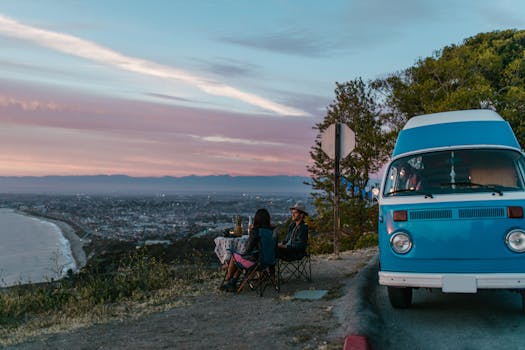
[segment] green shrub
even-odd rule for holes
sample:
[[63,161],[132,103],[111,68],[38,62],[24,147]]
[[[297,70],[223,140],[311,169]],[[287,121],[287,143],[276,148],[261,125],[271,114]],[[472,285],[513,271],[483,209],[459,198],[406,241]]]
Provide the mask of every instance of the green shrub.
[[72,274],[60,280],[38,285],[22,285],[9,288],[0,293],[0,327],[15,327],[30,319],[42,317],[48,314],[61,313],[67,317],[80,317],[84,314],[88,314],[97,307],[128,300],[141,301],[146,299],[160,290],[186,286],[192,282],[210,279],[210,274],[205,266],[193,264],[191,269],[186,268],[176,261],[164,261],[159,257],[149,255],[145,248],[138,249],[134,247],[125,254],[120,253],[112,258],[102,256],[91,262],[81,271],[77,274]]
[[[348,234],[341,234],[339,238],[339,251],[341,252],[356,249],[364,248],[377,245],[378,243],[377,233],[367,233],[362,235]],[[334,237],[333,233],[324,233],[322,234],[312,234],[309,239],[310,250],[311,254],[329,254],[334,252]]]
[[357,249],[365,248],[375,246],[379,245],[378,244],[378,234],[376,233],[366,233],[362,235],[361,235],[357,241],[354,248]]
[[[310,249],[311,254],[329,254],[334,252],[334,237],[333,233],[325,233],[321,234],[313,234],[309,237],[309,241]],[[354,249],[355,242],[357,241],[357,237],[353,235],[345,235],[341,234],[339,238],[339,250],[340,252]]]

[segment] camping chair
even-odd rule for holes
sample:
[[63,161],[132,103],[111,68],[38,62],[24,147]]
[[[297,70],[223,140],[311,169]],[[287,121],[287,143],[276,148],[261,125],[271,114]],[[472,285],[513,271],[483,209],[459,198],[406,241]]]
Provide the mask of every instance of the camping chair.
[[275,272],[277,237],[273,230],[264,228],[260,228],[258,233],[260,238],[258,260],[255,264],[248,268],[245,268],[242,264],[238,264],[238,266],[243,272],[243,277],[236,291],[239,294],[247,284],[252,289],[257,291],[262,298],[264,291],[268,285],[273,285],[277,293],[280,291],[279,278],[276,278]]
[[312,280],[311,269],[311,262],[309,246],[308,246],[305,253],[303,257],[299,259],[289,259],[281,257],[278,260],[277,266],[279,283],[284,283],[293,279],[304,279],[309,282],[313,281]]

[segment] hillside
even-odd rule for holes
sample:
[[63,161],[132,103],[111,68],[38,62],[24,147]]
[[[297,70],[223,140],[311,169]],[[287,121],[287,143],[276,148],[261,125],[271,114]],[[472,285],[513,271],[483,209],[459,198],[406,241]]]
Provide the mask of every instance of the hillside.
[[[215,273],[215,277],[188,283],[179,291],[162,302],[133,304],[129,303],[120,307],[107,304],[105,316],[91,321],[85,319],[67,322],[61,327],[56,326],[51,329],[41,329],[30,336],[10,334],[4,341],[11,349],[26,350],[69,348],[88,349],[153,349],[157,348],[184,349],[294,349],[342,349],[345,335],[356,332],[356,325],[352,323],[363,313],[361,286],[364,280],[356,276],[358,272],[366,270],[377,254],[377,247],[343,252],[338,260],[331,255],[316,255],[312,260],[312,282],[293,280],[282,285],[280,294],[269,288],[261,298],[249,289],[237,295],[218,291],[222,273]],[[300,299],[295,293],[306,290],[325,290],[329,292],[322,299]]]

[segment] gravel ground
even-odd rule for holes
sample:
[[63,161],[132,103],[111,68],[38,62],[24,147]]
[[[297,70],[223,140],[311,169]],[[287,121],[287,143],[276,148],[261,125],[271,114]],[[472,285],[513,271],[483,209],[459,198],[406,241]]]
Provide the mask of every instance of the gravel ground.
[[[262,298],[248,289],[237,295],[220,292],[213,287],[203,295],[182,298],[176,307],[160,312],[138,317],[131,315],[122,320],[94,325],[66,332],[38,336],[19,344],[10,346],[11,349],[199,349],[342,349],[345,333],[349,331],[349,320],[356,322],[352,315],[352,299],[359,297],[349,291],[354,283],[356,273],[363,269],[377,254],[377,247],[348,252],[343,252],[338,260],[330,255],[312,257],[312,282],[294,280],[282,285],[280,294],[268,288]],[[328,290],[328,294],[320,300],[302,300],[294,298],[294,293],[303,290]]]

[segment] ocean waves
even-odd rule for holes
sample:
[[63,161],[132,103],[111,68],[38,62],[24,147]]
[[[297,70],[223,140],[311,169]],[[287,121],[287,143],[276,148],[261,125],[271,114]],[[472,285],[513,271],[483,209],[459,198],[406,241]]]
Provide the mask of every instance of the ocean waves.
[[4,287],[19,284],[43,282],[59,279],[66,275],[69,270],[76,271],[77,265],[73,257],[70,244],[56,224],[42,219],[21,214],[11,209],[1,208],[0,216],[0,286]]

